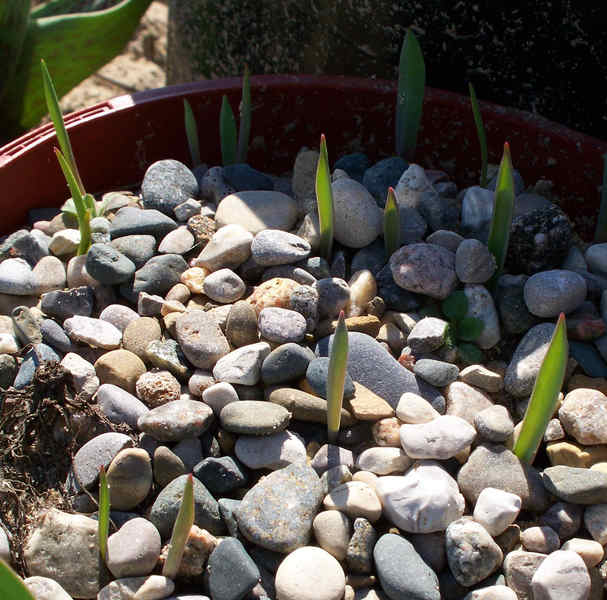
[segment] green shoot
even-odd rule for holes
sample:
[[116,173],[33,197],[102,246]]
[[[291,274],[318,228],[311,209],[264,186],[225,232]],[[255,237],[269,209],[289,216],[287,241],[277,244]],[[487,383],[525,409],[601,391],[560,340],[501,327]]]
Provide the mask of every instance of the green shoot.
[[327,417],[328,439],[330,443],[336,443],[338,438],[339,433],[344,390],[345,376],[346,376],[348,355],[348,333],[345,321],[344,312],[340,311],[337,327],[335,331],[330,355],[327,384]]
[[41,58],[41,67],[44,91],[46,102],[50,117],[53,123],[59,144],[62,152],[73,174],[81,195],[85,195],[85,190],[78,170],[75,158],[59,105],[59,103],[53,81],[47,67],[45,61]]
[[425,85],[425,65],[420,45],[412,31],[408,28],[401,50],[399,64],[398,90],[396,110],[395,126],[396,154],[409,160],[414,159],[418,132],[420,126]]
[[237,147],[237,141],[236,124],[234,114],[226,96],[224,94],[222,101],[220,116],[220,134],[222,157],[223,165],[225,166],[236,163]]
[[480,147],[481,155],[481,165],[480,186],[484,188],[487,186],[487,177],[488,155],[486,135],[479,105],[473,85],[469,82],[470,99]]
[[240,107],[239,138],[238,136],[238,163],[246,163],[249,143],[251,124],[251,97],[248,66],[245,66],[243,77],[242,92],[242,97]]
[[190,104],[187,99],[184,99],[184,120],[186,135],[188,143],[192,164],[193,168],[201,164],[199,148],[199,140],[196,120]]
[[493,213],[487,247],[495,257],[497,268],[492,280],[495,283],[501,274],[505,263],[514,208],[514,202],[515,196],[514,192],[513,169],[510,154],[509,145],[506,141],[498,173],[494,201]]
[[101,465],[99,476],[99,491],[98,514],[98,533],[99,547],[101,558],[105,563],[107,555],[107,545],[109,529],[110,515],[110,495],[105,468]]
[[187,478],[181,503],[177,517],[174,525],[170,542],[168,554],[162,570],[162,575],[170,579],[174,579],[177,575],[190,531],[194,521],[194,509],[193,482],[192,473]]
[[12,600],[35,600],[35,598],[25,585],[22,579],[0,558],[0,597]]
[[81,237],[78,249],[78,255],[86,254],[91,244],[91,238],[90,221],[92,212],[91,205],[94,210],[94,198],[89,194],[82,194],[78,186],[77,182],[68,162],[59,149],[55,148],[54,150],[71,193],[78,221]]
[[595,243],[602,243],[607,242],[607,152],[603,156],[604,165],[601,193],[600,209],[594,238]]
[[400,247],[400,223],[399,210],[395,195],[394,189],[389,186],[387,198],[384,210],[383,227],[384,239],[386,258],[389,259],[394,252]]
[[540,367],[523,421],[522,429],[513,450],[517,457],[522,461],[531,463],[541,441],[548,423],[553,416],[564,379],[568,358],[568,348],[567,331],[564,312],[559,317],[546,355]]
[[332,251],[333,239],[333,203],[331,183],[331,177],[325,136],[321,133],[320,148],[320,153],[317,166],[315,187],[319,217],[320,235],[320,242],[319,255],[330,261]]

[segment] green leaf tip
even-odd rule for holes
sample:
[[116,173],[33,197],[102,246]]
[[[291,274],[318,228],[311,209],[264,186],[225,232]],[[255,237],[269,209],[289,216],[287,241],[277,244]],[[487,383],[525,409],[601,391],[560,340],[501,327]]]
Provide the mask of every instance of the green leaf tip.
[[480,109],[474,88],[471,82],[468,83],[473,116],[477,132],[481,154],[481,163],[480,186],[484,188],[487,186],[488,153],[486,135]]
[[174,524],[168,552],[162,571],[162,575],[170,579],[174,579],[177,576],[181,562],[192,526],[194,522],[194,510],[193,477],[191,473],[187,477],[181,502],[177,517]]
[[338,323],[334,335],[329,360],[329,364],[327,382],[327,423],[328,439],[331,444],[337,442],[340,427],[343,399],[345,379],[347,371],[348,351],[348,332],[345,320],[345,316],[343,310],[339,314]]
[[331,175],[329,165],[328,154],[325,135],[321,133],[319,156],[316,173],[315,186],[319,218],[320,240],[319,255],[330,261],[332,251],[334,218],[332,189],[331,184]]
[[425,86],[425,66],[422,51],[418,41],[411,29],[407,30],[401,49],[399,64],[398,87],[396,110],[395,127],[396,154],[412,162],[414,156],[421,119]]
[[220,113],[220,132],[221,148],[223,165],[225,166],[236,163],[237,149],[237,135],[235,117],[226,95],[223,95]]
[[567,366],[569,345],[568,344],[566,322],[564,313],[560,313],[546,354],[540,367],[523,421],[519,436],[514,446],[513,452],[522,462],[531,463],[540,444],[548,423],[552,417],[556,408],[563,383]]
[[101,465],[99,475],[99,492],[98,515],[98,531],[99,549],[102,560],[106,562],[107,552],[107,543],[109,531],[110,511],[110,493],[105,468]]
[[0,597],[5,598],[8,600],[35,600],[33,595],[26,586],[23,581],[4,560],[0,559]]
[[190,155],[193,168],[201,164],[199,146],[199,140],[197,124],[192,108],[188,100],[184,98],[184,122]]
[[391,256],[401,245],[400,238],[400,224],[399,209],[394,189],[389,186],[384,211],[383,219],[384,241],[386,257],[389,260]]

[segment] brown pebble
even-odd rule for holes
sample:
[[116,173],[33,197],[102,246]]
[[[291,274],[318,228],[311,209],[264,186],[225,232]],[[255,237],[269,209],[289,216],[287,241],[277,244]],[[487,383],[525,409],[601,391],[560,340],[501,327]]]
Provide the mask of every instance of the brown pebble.
[[102,355],[94,364],[96,374],[101,384],[110,383],[122,388],[134,395],[136,394],[136,384],[137,380],[142,374],[146,372],[146,367],[142,360],[135,354],[125,349],[116,349],[108,352]]
[[133,353],[141,358],[145,357],[145,350],[150,342],[156,340],[160,340],[162,335],[160,325],[155,317],[141,317],[128,324],[123,333],[123,348]]

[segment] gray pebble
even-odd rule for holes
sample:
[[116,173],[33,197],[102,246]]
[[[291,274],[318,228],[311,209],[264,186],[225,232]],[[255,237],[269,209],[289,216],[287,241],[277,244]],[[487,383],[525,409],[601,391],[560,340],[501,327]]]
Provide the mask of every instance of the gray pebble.
[[503,406],[499,405],[494,405],[483,410],[475,415],[474,424],[479,436],[486,441],[497,443],[502,443],[506,441],[514,431],[514,424],[507,409]]
[[210,407],[201,402],[192,400],[175,400],[167,403],[153,409],[138,418],[137,425],[140,430],[151,435],[160,441],[179,441],[187,438],[199,436],[208,429],[213,419],[213,413]]
[[203,291],[208,297],[217,302],[224,303],[233,303],[240,299],[245,293],[245,284],[241,278],[230,269],[224,268],[207,275],[203,283]]
[[122,283],[130,279],[136,269],[134,263],[109,244],[97,243],[91,246],[87,254],[86,267],[88,274],[104,285],[114,285]]
[[33,346],[25,355],[13,384],[16,389],[21,389],[30,384],[33,380],[36,369],[44,362],[59,362],[61,357],[50,347],[43,343],[40,343]]
[[103,413],[112,423],[119,424],[125,423],[135,430],[137,427],[137,421],[139,417],[149,412],[149,409],[137,398],[125,390],[115,385],[105,383],[98,388],[96,396],[99,407]]
[[285,343],[276,348],[264,359],[261,370],[261,376],[265,385],[274,385],[299,379],[305,375],[308,366],[311,360],[314,359],[314,353],[308,348],[295,343]]
[[349,571],[353,573],[371,573],[373,570],[373,549],[378,538],[377,532],[371,523],[363,517],[355,518],[353,526],[354,531],[347,548],[346,561]]
[[301,238],[293,234],[283,231],[275,229],[267,229],[258,233],[255,236],[251,245],[251,251],[253,259],[260,265],[265,266],[288,264],[294,263],[306,258],[310,254],[311,248],[308,242]]
[[344,310],[350,299],[350,290],[348,285],[343,279],[337,278],[325,278],[317,281],[313,286],[318,293],[318,312],[320,317],[336,318],[341,310]]
[[496,269],[495,259],[485,244],[473,238],[462,241],[458,246],[455,255],[455,268],[458,278],[465,283],[484,283],[490,279]]
[[229,343],[214,318],[203,311],[198,310],[184,313],[177,318],[176,325],[176,335],[184,354],[193,365],[202,369],[212,368],[219,359],[230,352]]
[[240,488],[244,488],[248,482],[248,477],[244,469],[231,456],[224,456],[219,458],[209,457],[205,458],[195,465],[193,469],[194,476],[199,479],[214,496],[223,496],[228,495]]
[[319,303],[319,294],[314,283],[312,286],[308,285],[302,285],[292,291],[289,301],[289,307],[303,316],[306,320],[306,330],[309,334],[314,331],[318,325]]
[[443,345],[447,329],[448,323],[441,319],[434,317],[425,317],[416,323],[410,332],[407,339],[407,343],[414,354],[423,354],[431,352],[438,349]]
[[288,410],[278,404],[262,401],[242,401],[227,404],[222,410],[219,417],[222,427],[228,431],[233,433],[249,435],[267,435],[286,429],[289,423],[291,415]]
[[547,491],[566,502],[587,505],[592,504],[607,503],[607,474],[603,472],[582,468],[571,467],[563,465],[558,465],[544,469],[542,480]]
[[544,318],[557,316],[561,312],[567,313],[577,308],[586,298],[587,288],[585,279],[580,275],[572,271],[558,270],[551,270],[537,273],[528,279],[524,287],[524,297],[527,307],[532,314]]
[[303,340],[305,336],[307,325],[305,318],[297,312],[283,308],[273,307],[263,308],[259,315],[258,327],[261,337],[275,343],[299,342]]
[[63,291],[53,291],[42,295],[41,302],[41,308],[44,313],[62,322],[66,319],[73,316],[90,316],[92,312],[94,304],[94,293],[92,288],[88,286],[82,286]]
[[160,242],[158,248],[158,252],[162,254],[178,254],[183,255],[193,249],[195,242],[194,236],[187,227],[183,225],[166,234]]
[[127,206],[119,210],[116,214],[112,222],[110,230],[111,236],[113,240],[124,236],[137,235],[149,235],[153,236],[157,239],[161,239],[165,235],[177,227],[177,223],[172,219],[158,210],[143,210],[135,207]]
[[128,235],[112,240],[111,245],[119,252],[125,256],[134,263],[137,269],[141,267],[150,259],[154,256],[157,244],[156,239],[151,235]]
[[[312,389],[314,394],[327,400],[327,388],[329,365],[330,359],[327,357],[317,357],[309,362],[305,375],[307,382]],[[346,370],[344,385],[343,398],[347,401],[355,396],[355,388],[351,377]]]
[[420,359],[415,362],[414,369],[414,373],[430,384],[439,387],[444,387],[457,380],[459,373],[459,369],[456,365],[441,361],[430,359]]
[[155,162],[149,166],[144,175],[141,187],[143,205],[145,209],[156,209],[170,216],[174,216],[174,208],[191,198],[197,198],[199,190],[198,183],[192,171],[181,162],[170,159],[166,159]]
[[171,287],[180,282],[180,275],[189,267],[184,259],[178,254],[168,254],[153,257],[145,265],[136,271],[133,286],[134,293],[145,292],[149,294],[155,294],[164,295]]
[[195,215],[200,214],[201,210],[201,203],[193,198],[189,198],[184,202],[174,207],[174,213],[177,221],[182,222],[186,222],[190,218]]

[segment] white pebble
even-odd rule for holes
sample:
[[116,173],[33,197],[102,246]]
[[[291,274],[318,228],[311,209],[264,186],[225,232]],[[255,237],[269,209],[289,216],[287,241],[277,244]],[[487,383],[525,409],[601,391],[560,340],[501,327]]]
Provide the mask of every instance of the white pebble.
[[580,556],[588,568],[591,568],[597,565],[602,559],[604,555],[604,549],[602,545],[596,541],[583,538],[572,538],[562,545],[561,550],[569,550],[575,552],[580,555]]
[[81,316],[74,316],[65,320],[64,324],[64,328],[66,332],[73,341],[85,343],[91,346],[110,350],[119,348],[122,340],[122,332],[111,324],[103,320]]
[[227,382],[221,382],[212,385],[202,391],[202,400],[211,407],[216,417],[218,417],[223,407],[232,402],[235,402],[239,400],[237,393],[233,386]]
[[363,517],[373,523],[379,519],[382,513],[382,505],[374,489],[365,483],[360,481],[349,481],[331,490],[322,503],[326,509],[342,511],[352,518]]
[[412,461],[402,449],[393,447],[373,447],[365,450],[359,455],[356,462],[356,466],[363,471],[369,471],[378,475],[386,475],[399,472],[401,473],[407,470],[410,466]]
[[434,409],[430,403],[419,395],[409,392],[405,392],[401,397],[396,409],[396,416],[405,423],[416,424],[429,422],[440,416],[438,412]]
[[591,581],[587,568],[580,556],[576,552],[559,550],[550,554],[541,564],[533,576],[531,583],[534,600],[587,600],[590,591]]
[[243,464],[252,469],[266,469],[277,470],[294,463],[306,463],[306,448],[301,438],[296,434],[289,431],[282,431],[268,436],[239,436],[236,442],[234,450],[237,457]]
[[521,498],[517,495],[509,492],[494,488],[488,487],[481,492],[477,500],[474,510],[473,517],[479,523],[494,537],[500,534],[512,523],[516,520],[521,508]]
[[318,513],[314,519],[313,524],[313,529],[316,540],[320,547],[340,561],[345,559],[349,541],[352,534],[352,526],[348,516],[338,511],[330,510]]

